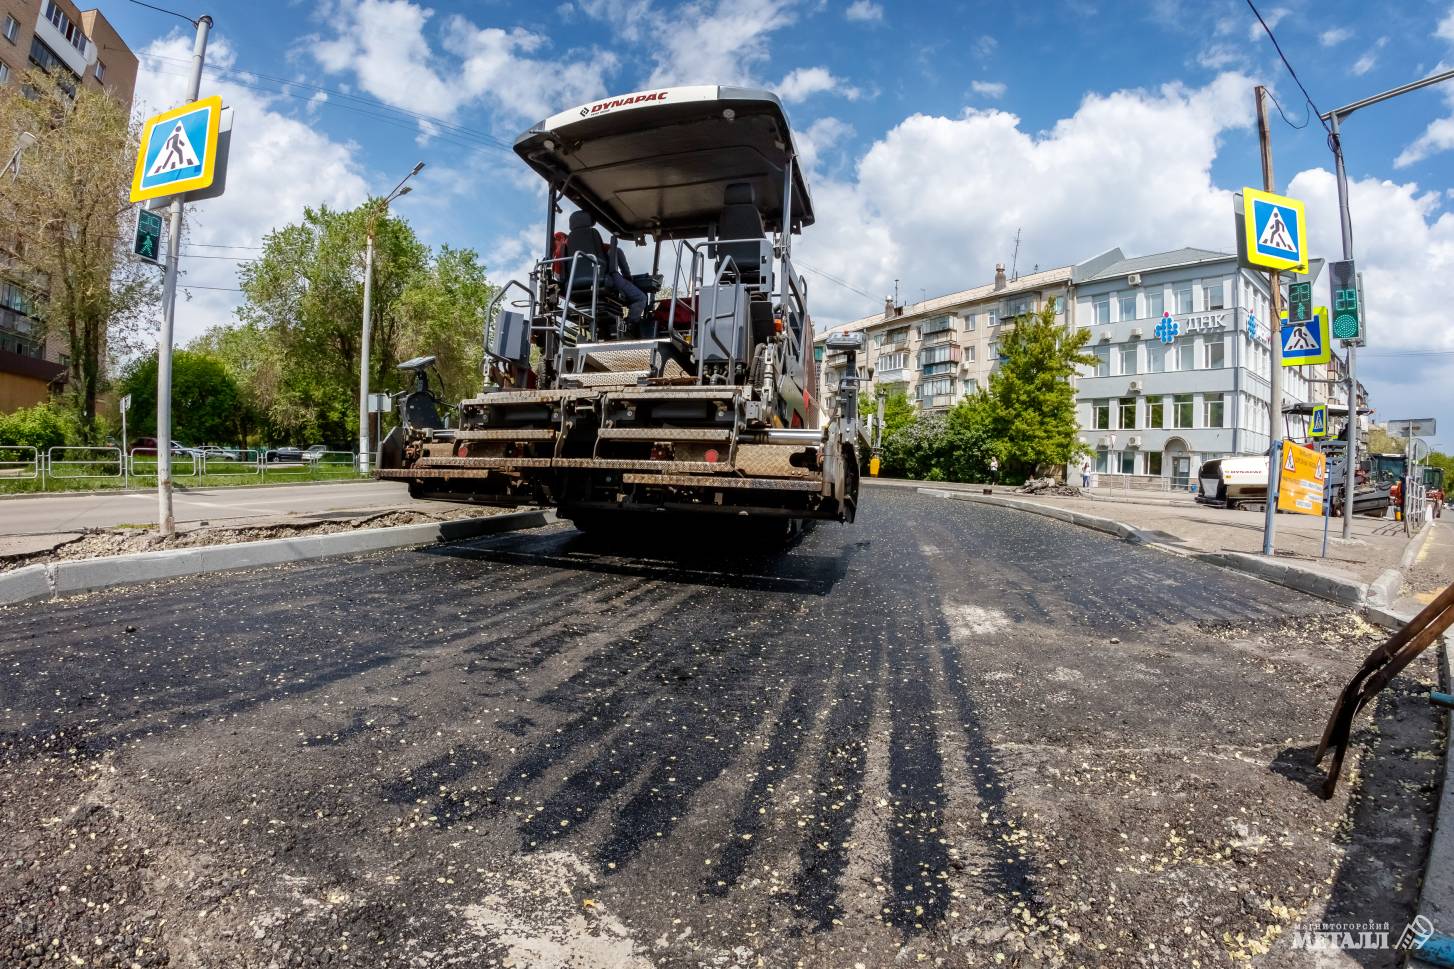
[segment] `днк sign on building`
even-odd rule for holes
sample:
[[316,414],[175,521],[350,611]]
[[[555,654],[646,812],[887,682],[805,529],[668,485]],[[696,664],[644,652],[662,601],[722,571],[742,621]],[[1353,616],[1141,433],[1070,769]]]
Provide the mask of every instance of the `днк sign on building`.
[[[69,0],[0,0],[0,96],[15,96],[20,79],[27,69],[40,68],[57,77],[68,91],[82,85],[106,90],[126,107],[131,105],[139,61],[98,9],[82,10]],[[44,401],[51,389],[63,383],[67,372],[66,339],[59,331],[41,337],[42,329],[31,308],[36,304],[31,280],[7,278],[0,253],[0,413]],[[0,164],[11,159],[18,146],[0,143]],[[20,163],[25,164],[23,148]]]

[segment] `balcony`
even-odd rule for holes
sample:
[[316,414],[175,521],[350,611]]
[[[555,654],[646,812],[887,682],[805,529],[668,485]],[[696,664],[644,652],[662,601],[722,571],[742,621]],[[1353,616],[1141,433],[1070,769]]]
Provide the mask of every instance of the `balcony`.
[[74,45],[60,29],[45,16],[45,4],[42,4],[35,28],[35,36],[68,68],[78,77],[84,77],[89,66],[94,63],[97,57],[97,49],[95,44],[81,33],[80,24],[70,24],[73,35],[79,37],[81,46]]
[[904,367],[887,370],[881,370],[876,372],[875,377],[876,382],[881,384],[894,383],[905,383],[910,379],[911,371]]
[[67,371],[67,367],[61,364],[0,349],[0,373],[10,374],[42,380],[51,383],[63,379]]

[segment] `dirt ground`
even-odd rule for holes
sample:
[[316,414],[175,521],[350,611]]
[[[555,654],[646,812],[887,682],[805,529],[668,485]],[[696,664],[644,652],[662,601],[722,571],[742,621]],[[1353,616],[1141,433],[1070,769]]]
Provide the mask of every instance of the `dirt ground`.
[[1338,688],[1384,635],[1350,612],[1218,570],[1000,508],[877,493],[853,528],[820,527],[782,555],[605,547],[562,526],[459,544],[179,581],[0,611],[0,831],[0,965],[170,966],[627,967],[1165,966],[1395,967],[1392,950],[1313,953],[1293,946],[1298,927],[1331,921],[1388,924],[1395,938],[1413,913],[1442,767],[1442,725],[1425,700],[1437,674],[1431,656],[1419,661],[1363,716],[1337,797],[1320,800],[1310,754]]

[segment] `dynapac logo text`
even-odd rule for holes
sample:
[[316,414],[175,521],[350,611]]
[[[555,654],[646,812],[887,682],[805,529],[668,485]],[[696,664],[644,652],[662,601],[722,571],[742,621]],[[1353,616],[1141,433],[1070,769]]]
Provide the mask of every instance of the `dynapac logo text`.
[[592,115],[620,107],[647,102],[662,101],[668,97],[668,91],[659,91],[620,98],[598,103],[589,107],[588,111],[583,110],[583,115],[588,113]]

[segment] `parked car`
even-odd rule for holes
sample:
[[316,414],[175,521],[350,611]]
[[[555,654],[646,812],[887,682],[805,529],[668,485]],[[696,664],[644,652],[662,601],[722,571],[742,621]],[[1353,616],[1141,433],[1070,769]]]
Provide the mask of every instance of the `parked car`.
[[318,463],[327,451],[327,446],[322,444],[317,444],[309,447],[301,456],[306,461],[314,463]]
[[[131,449],[140,456],[154,456],[158,454],[158,440],[153,437],[143,437],[135,439]],[[177,441],[173,440],[171,444],[171,455],[176,456],[183,456],[195,458],[200,457],[200,449],[190,448]]]
[[304,459],[303,453],[299,448],[288,446],[269,449],[265,452],[265,462],[270,463],[302,463]]
[[198,454],[204,456],[207,460],[238,461],[245,460],[247,456],[245,450],[233,448],[226,448],[214,445],[207,445],[195,449]]

